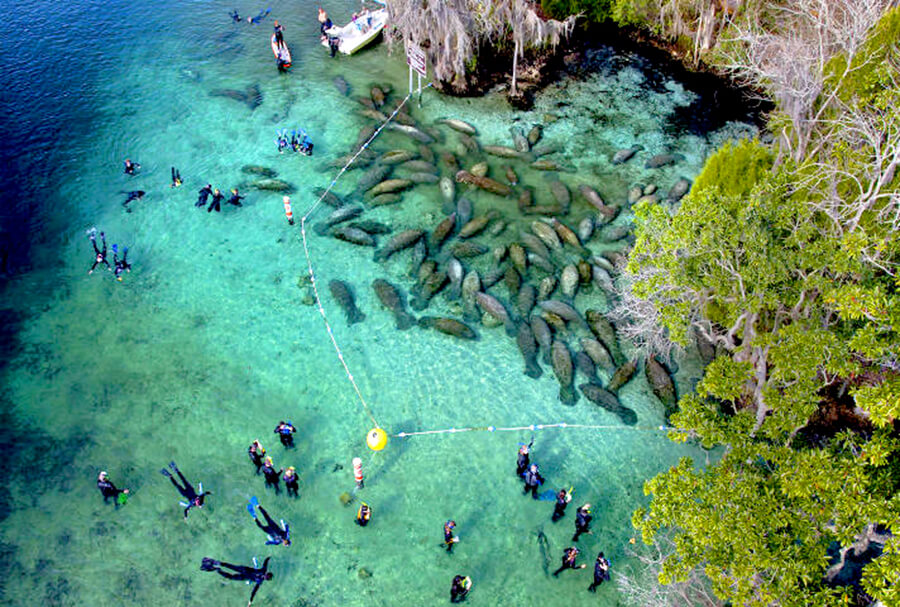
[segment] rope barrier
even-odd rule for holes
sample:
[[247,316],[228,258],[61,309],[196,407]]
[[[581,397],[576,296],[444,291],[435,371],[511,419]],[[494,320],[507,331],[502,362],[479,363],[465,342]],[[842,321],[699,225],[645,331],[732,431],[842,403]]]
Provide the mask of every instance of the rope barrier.
[[[312,206],[305,212],[300,222],[301,237],[310,280],[317,308],[324,322],[329,337],[348,378],[356,393],[362,407],[376,428],[381,428],[373,414],[352,374],[334,334],[332,327],[325,312],[319,292],[309,250],[306,232],[306,222],[315,211],[348,169],[395,117],[405,105],[412,95],[410,92],[397,107],[345,164]],[[431,86],[430,82],[426,87]]]
[[656,432],[677,431],[675,428],[662,425],[654,427],[611,425],[573,424],[562,422],[551,424],[534,424],[527,426],[501,427],[495,426],[483,426],[432,430],[409,432],[400,432],[391,436],[398,438],[406,438],[414,436],[445,434],[450,434],[475,431],[500,432],[531,431],[556,428],[565,429],[627,430]]

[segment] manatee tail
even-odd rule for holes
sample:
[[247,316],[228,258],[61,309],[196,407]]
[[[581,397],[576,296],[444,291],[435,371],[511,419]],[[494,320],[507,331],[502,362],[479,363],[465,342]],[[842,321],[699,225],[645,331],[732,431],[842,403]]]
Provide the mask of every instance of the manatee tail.
[[352,325],[365,320],[366,316],[362,311],[355,307],[354,308],[351,313],[348,317],[348,324]]
[[416,318],[404,311],[404,312],[396,315],[396,329],[402,331],[407,330],[417,323]]
[[539,379],[542,375],[543,371],[536,359],[532,359],[526,363],[526,367],[524,373],[527,376],[534,379]]

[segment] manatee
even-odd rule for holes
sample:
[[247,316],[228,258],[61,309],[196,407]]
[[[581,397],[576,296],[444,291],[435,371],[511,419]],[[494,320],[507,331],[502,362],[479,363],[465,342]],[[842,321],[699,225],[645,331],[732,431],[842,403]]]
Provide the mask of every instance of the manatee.
[[385,101],[385,94],[383,90],[376,86],[373,86],[370,92],[371,98],[376,107],[380,108],[384,105]]
[[461,292],[462,282],[465,275],[465,270],[460,261],[452,257],[447,262],[447,275],[450,282],[450,286],[448,291],[445,295],[448,301],[453,301],[459,299]]
[[575,168],[569,165],[565,165],[552,160],[542,158],[532,162],[529,166],[535,170],[548,171],[575,172]]
[[652,183],[647,185],[644,189],[642,193],[645,196],[649,196],[654,194],[657,190],[657,185]]
[[550,576],[550,569],[552,566],[552,554],[548,539],[541,529],[537,534],[537,541],[539,546],[539,550],[541,558],[542,568],[546,576]]
[[471,136],[477,135],[477,129],[470,124],[458,119],[452,118],[448,118],[435,121],[439,124],[443,124],[458,132]]
[[379,183],[371,188],[366,193],[366,197],[370,199],[380,194],[393,193],[402,192],[414,184],[410,179],[395,179],[388,179]]
[[499,236],[509,225],[503,219],[499,219],[491,224],[488,230],[488,235],[495,237]]
[[256,175],[267,178],[276,178],[278,174],[276,170],[260,165],[246,164],[241,167],[241,171],[246,174]]
[[511,127],[510,131],[516,151],[524,154],[530,150],[530,145],[527,138],[523,133],[521,128],[517,127]]
[[463,303],[463,313],[465,318],[469,320],[473,320],[477,318],[476,301],[475,294],[481,290],[481,283],[479,275],[477,271],[473,270],[468,272],[462,282],[461,291]]
[[512,191],[510,187],[493,179],[486,177],[479,177],[465,170],[459,170],[455,176],[455,180],[460,183],[465,183],[473,185],[483,190],[499,196],[508,196]]
[[465,339],[474,340],[478,339],[477,333],[467,325],[462,322],[452,318],[424,316],[418,319],[418,326],[425,328],[432,328],[445,334]]
[[286,194],[290,194],[295,191],[293,185],[281,179],[269,178],[265,178],[253,182],[249,184],[249,187],[263,191],[271,191]]
[[390,165],[377,164],[362,175],[357,184],[357,191],[361,192],[369,190],[377,184],[382,182],[389,177],[393,169]]
[[612,360],[612,358],[607,349],[600,341],[589,337],[583,337],[578,340],[584,352],[590,357],[594,364],[599,366],[610,376],[615,372],[615,365]]
[[385,280],[381,279],[375,279],[372,284],[374,290],[381,304],[394,315],[397,329],[402,331],[408,329],[415,323],[415,319],[406,309],[406,303],[405,298],[399,288]]
[[331,280],[329,283],[329,288],[333,297],[344,311],[349,325],[365,320],[365,314],[356,307],[354,296],[350,287],[346,282],[338,280]]
[[576,265],[570,264],[564,267],[560,275],[560,289],[563,295],[570,301],[574,299],[580,281]]
[[435,141],[433,137],[421,130],[413,126],[393,122],[389,123],[387,128],[404,134],[418,142],[428,144],[432,143]]
[[637,365],[637,360],[631,360],[619,366],[611,378],[607,386],[607,389],[614,394],[632,378],[635,372]]
[[541,308],[558,316],[568,322],[573,323],[588,329],[589,327],[578,311],[570,305],[561,301],[552,299],[541,301],[538,304]]
[[487,175],[489,168],[487,162],[479,162],[474,165],[470,168],[469,172],[478,177],[483,177]]
[[653,392],[663,405],[666,420],[677,411],[677,398],[675,385],[667,370],[652,356],[648,356],[645,362],[645,374],[647,381]]
[[414,184],[435,184],[439,182],[439,177],[435,174],[424,172],[410,173],[408,177]]
[[567,210],[557,203],[549,204],[533,205],[522,210],[523,215],[541,215],[549,217],[566,214]]
[[513,266],[506,267],[504,274],[504,281],[509,293],[510,298],[516,297],[520,289],[522,280],[521,276]]
[[442,162],[451,172],[456,172],[459,168],[459,163],[456,157],[453,153],[445,151],[441,153],[440,157]]
[[522,244],[528,251],[546,259],[550,257],[550,252],[546,245],[542,241],[533,234],[525,232],[521,232],[520,235]]
[[359,229],[371,235],[376,235],[389,234],[392,230],[388,225],[372,220],[361,220],[363,221],[354,222],[348,225],[351,227]]
[[625,360],[619,349],[617,337],[615,329],[610,321],[600,311],[593,309],[588,309],[585,313],[585,317],[592,333],[596,336],[599,341],[604,344],[612,357],[613,361],[616,365],[621,365]]
[[490,155],[505,158],[521,158],[522,154],[515,149],[505,146],[488,145],[483,147],[484,152]]
[[332,236],[341,240],[363,246],[367,246],[376,247],[376,242],[373,236],[363,230],[349,226],[341,226],[331,231]]
[[262,93],[258,85],[255,84],[247,87],[244,91],[233,89],[216,89],[209,92],[209,96],[229,98],[245,104],[252,111],[261,105],[262,101]]
[[444,206],[452,207],[455,197],[455,186],[453,181],[447,177],[442,177],[439,182],[439,187],[444,204]]
[[334,210],[323,222],[316,225],[314,230],[317,234],[324,235],[329,227],[354,219],[363,213],[363,208],[358,206],[350,206],[348,205]]
[[497,216],[497,213],[489,211],[488,213],[472,219],[464,225],[462,227],[458,235],[461,239],[469,238],[480,234],[487,226],[489,222]]
[[458,225],[464,225],[472,219],[474,210],[472,203],[468,198],[462,197],[456,202],[455,212],[456,211]]
[[619,225],[617,226],[608,226],[601,231],[600,236],[601,240],[606,243],[613,243],[624,239],[633,234],[633,226],[629,225]]
[[476,302],[483,312],[492,316],[504,324],[508,335],[512,336],[515,335],[515,328],[509,315],[503,304],[497,299],[491,295],[483,292],[479,292],[475,294]]
[[397,149],[386,152],[378,158],[378,162],[382,164],[396,166],[416,158],[416,153],[403,149]]
[[442,220],[433,230],[428,240],[428,249],[433,254],[437,253],[443,243],[454,230],[456,221],[456,213],[454,212]]
[[681,176],[670,189],[667,196],[668,200],[675,202],[679,201],[689,192],[691,185],[691,181]]
[[556,232],[551,226],[541,221],[533,221],[530,226],[533,233],[547,246],[549,250],[558,250],[562,248],[562,245]]
[[473,154],[478,154],[481,150],[480,146],[477,140],[473,137],[462,133],[459,137],[461,143],[466,152]]
[[316,197],[321,199],[324,203],[336,208],[344,206],[346,203],[342,198],[333,192],[324,188],[317,187],[313,189],[313,191]]
[[448,276],[444,271],[440,270],[430,273],[421,283],[417,285],[411,305],[412,309],[418,311],[424,310],[428,305],[432,297],[445,287],[448,281]]
[[548,143],[538,146],[534,147],[531,151],[532,155],[536,158],[540,158],[544,156],[556,153],[562,151],[563,147],[560,143]]
[[560,340],[554,340],[551,347],[551,360],[554,373],[560,385],[559,400],[564,404],[568,406],[573,406],[577,400],[577,396],[573,388],[573,365],[570,353],[565,343]]
[[534,307],[536,300],[536,290],[530,283],[524,283],[518,291],[516,298],[516,309],[520,316],[524,318],[528,316]]
[[386,193],[373,196],[368,203],[369,208],[374,208],[402,203],[403,199],[402,194],[396,193]]
[[529,324],[527,323],[521,323],[518,328],[517,337],[516,341],[525,363],[525,369],[524,373],[529,377],[536,379],[540,378],[542,374],[542,370],[537,360],[538,346]]
[[529,252],[528,256],[529,264],[534,267],[541,269],[549,274],[553,274],[556,270],[556,267],[548,259]]
[[460,242],[453,244],[450,249],[453,255],[460,258],[470,258],[482,255],[489,251],[488,247],[478,243],[468,241],[466,242]]
[[538,286],[537,295],[537,301],[547,300],[556,288],[558,283],[557,279],[552,274],[542,279]]
[[530,146],[534,146],[541,139],[542,133],[542,125],[538,124],[534,124],[527,135],[527,140]]
[[561,181],[557,180],[549,181],[549,186],[551,193],[556,201],[564,208],[568,208],[571,202],[571,195],[567,186]]
[[525,186],[520,190],[517,202],[518,209],[523,213],[526,213],[533,203],[533,193],[530,186]]
[[552,333],[550,328],[544,319],[539,316],[535,315],[530,318],[530,325],[535,338],[539,345],[544,351],[544,363],[550,363],[550,351],[552,343]]
[[333,84],[339,93],[344,96],[348,96],[351,90],[351,88],[349,84],[342,76],[338,75],[332,80]]
[[516,242],[512,242],[508,248],[508,253],[513,265],[522,275],[527,271],[527,257],[523,246]]
[[611,159],[611,164],[616,165],[624,163],[631,159],[637,152],[645,149],[640,145],[635,145],[630,148],[620,149],[614,153]]
[[417,277],[420,269],[426,258],[428,253],[424,238],[418,240],[412,248],[412,251],[410,257],[410,269],[407,276],[413,277]]
[[406,161],[398,167],[398,168],[410,171],[416,173],[430,173],[434,174],[438,172],[438,168],[429,162],[419,159]]
[[365,108],[372,111],[372,113],[363,113],[363,115],[378,120],[380,116],[386,119],[386,115],[379,111],[374,101],[369,97],[358,97],[354,100],[356,101]]
[[583,184],[579,187],[579,191],[584,199],[601,213],[605,222],[612,221],[617,215],[619,210],[617,206],[606,205],[598,193],[591,187]]
[[578,225],[577,236],[582,243],[589,241],[594,231],[594,220],[592,216],[587,216],[581,220]]
[[560,240],[564,243],[569,245],[577,251],[583,256],[589,256],[591,252],[584,248],[579,237],[569,226],[555,218],[551,218],[550,224],[556,232]]
[[573,357],[573,361],[575,369],[582,374],[589,383],[598,383],[595,365],[590,356],[583,351],[577,351]]
[[644,167],[648,169],[653,169],[662,167],[684,159],[684,157],[680,154],[664,153],[662,154],[658,154],[648,159]]
[[505,269],[502,264],[489,269],[482,277],[482,286],[485,291],[502,280],[505,276]]
[[423,144],[419,144],[418,148],[419,154],[422,160],[433,165],[434,165],[435,161],[435,157],[434,153],[429,146]]
[[621,404],[615,394],[595,384],[586,383],[579,386],[579,388],[588,400],[600,406],[618,416],[624,425],[634,426],[638,420],[635,412]]
[[425,234],[425,230],[415,229],[409,229],[401,232],[392,237],[382,249],[376,252],[374,257],[375,261],[385,260],[395,253],[413,245]]

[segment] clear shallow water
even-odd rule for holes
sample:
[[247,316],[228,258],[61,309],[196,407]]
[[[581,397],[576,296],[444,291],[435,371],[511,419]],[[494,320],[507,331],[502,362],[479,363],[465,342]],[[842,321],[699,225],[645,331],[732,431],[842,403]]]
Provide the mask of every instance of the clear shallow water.
[[[619,394],[639,416],[638,429],[538,431],[533,454],[552,487],[576,486],[575,504],[563,522],[550,524],[551,503],[525,499],[512,473],[517,445],[531,434],[469,433],[397,439],[372,460],[362,440],[371,423],[357,401],[314,307],[303,305],[298,280],[306,270],[298,227],[286,225],[279,195],[248,191],[244,207],[211,214],[193,206],[196,190],[209,180],[224,191],[247,180],[242,164],[268,165],[295,186],[295,216],[314,202],[310,188],[329,184],[336,171],[323,166],[349,149],[363,123],[356,101],[375,81],[406,89],[405,64],[380,46],[356,57],[331,60],[319,45],[314,5],[273,4],[273,14],[258,27],[228,22],[229,5],[198,2],[133,5],[86,2],[73,7],[15,3],[1,31],[4,79],[4,237],[11,243],[16,276],[4,286],[3,441],[10,455],[2,477],[2,599],[9,604],[120,605],[242,604],[250,589],[198,570],[203,555],[243,564],[270,554],[276,579],[261,588],[257,605],[383,605],[444,603],[454,574],[473,576],[470,604],[614,604],[621,599],[611,583],[589,595],[589,571],[547,577],[536,537],[539,529],[549,538],[551,572],[571,536],[575,505],[594,503],[594,534],[580,541],[585,564],[602,548],[616,565],[623,563],[632,510],[644,501],[641,482],[686,455],[704,456],[645,428],[662,424],[662,412],[640,373]],[[322,286],[335,277],[351,283],[367,320],[350,328],[325,287],[324,305],[354,376],[379,423],[392,433],[439,428],[564,422],[617,426],[618,419],[581,398],[574,409],[561,406],[550,366],[538,382],[522,376],[521,355],[502,329],[479,329],[482,340],[472,343],[417,329],[399,333],[368,285],[383,276],[408,289],[409,253],[375,264],[369,250],[311,234],[312,260]],[[665,128],[672,113],[695,98],[678,83],[649,86],[643,62],[619,56],[593,76],[553,86],[540,96],[533,112],[514,112],[500,97],[453,99],[427,92],[417,118],[426,126],[442,116],[462,117],[478,127],[482,144],[510,144],[509,126],[545,122],[544,139],[565,145],[564,160],[579,172],[560,175],[568,184],[591,183],[609,200],[620,200],[630,183],[650,181],[642,163],[652,154],[676,150],[685,160],[651,174],[664,191],[681,175],[694,176],[714,144],[749,129],[737,123],[701,136]],[[302,476],[300,500],[270,494],[245,458],[246,446],[258,436],[279,466],[295,465]],[[433,227],[442,215],[436,186],[409,193],[403,204],[365,213],[396,228]],[[134,271],[119,285],[104,271],[86,276],[93,255],[84,231],[94,226],[106,231],[110,243],[128,244]],[[215,494],[183,524],[176,494],[157,470],[171,460]],[[295,541],[290,549],[267,547],[244,508],[250,495],[291,524]],[[360,530],[337,497],[353,487],[350,459],[363,456],[368,483],[362,497],[374,508],[373,524]],[[306,127],[317,144],[314,158],[277,154],[272,139],[277,128]],[[285,23],[295,61],[290,75],[276,73],[267,40],[273,17]],[[101,468],[135,493],[126,508],[104,506],[93,483]],[[263,102],[256,110],[209,92],[258,84]],[[300,429],[294,450],[285,453],[271,432],[279,419],[291,419]],[[441,550],[441,524],[452,516],[462,540],[451,557]],[[646,148],[632,163],[612,169],[609,153],[635,143]],[[549,203],[544,174],[522,169],[519,176]],[[678,386],[686,390],[699,374],[695,361],[683,361]],[[146,189],[147,195],[126,214],[121,190]],[[410,144],[402,136],[387,134],[376,143],[381,150]],[[120,174],[126,155],[144,165],[139,177]],[[346,21],[354,3],[328,7],[336,22]],[[170,165],[179,166],[186,186],[169,189]],[[331,84],[339,73],[354,87],[348,99]],[[449,314],[453,308],[437,296],[428,313]],[[498,200],[474,192],[476,213]],[[352,191],[356,171],[336,186],[342,195]],[[21,32],[48,40],[41,48],[26,44]],[[447,149],[457,136],[445,130]],[[492,172],[509,163],[491,160]]]

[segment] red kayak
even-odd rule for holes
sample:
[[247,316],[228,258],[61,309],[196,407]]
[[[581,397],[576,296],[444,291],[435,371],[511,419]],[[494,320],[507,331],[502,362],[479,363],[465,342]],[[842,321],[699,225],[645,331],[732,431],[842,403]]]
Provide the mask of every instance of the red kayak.
[[279,46],[276,41],[276,37],[273,33],[271,40],[271,46],[277,62],[280,69],[286,69],[291,67],[291,63],[292,61],[290,52],[286,44]]

